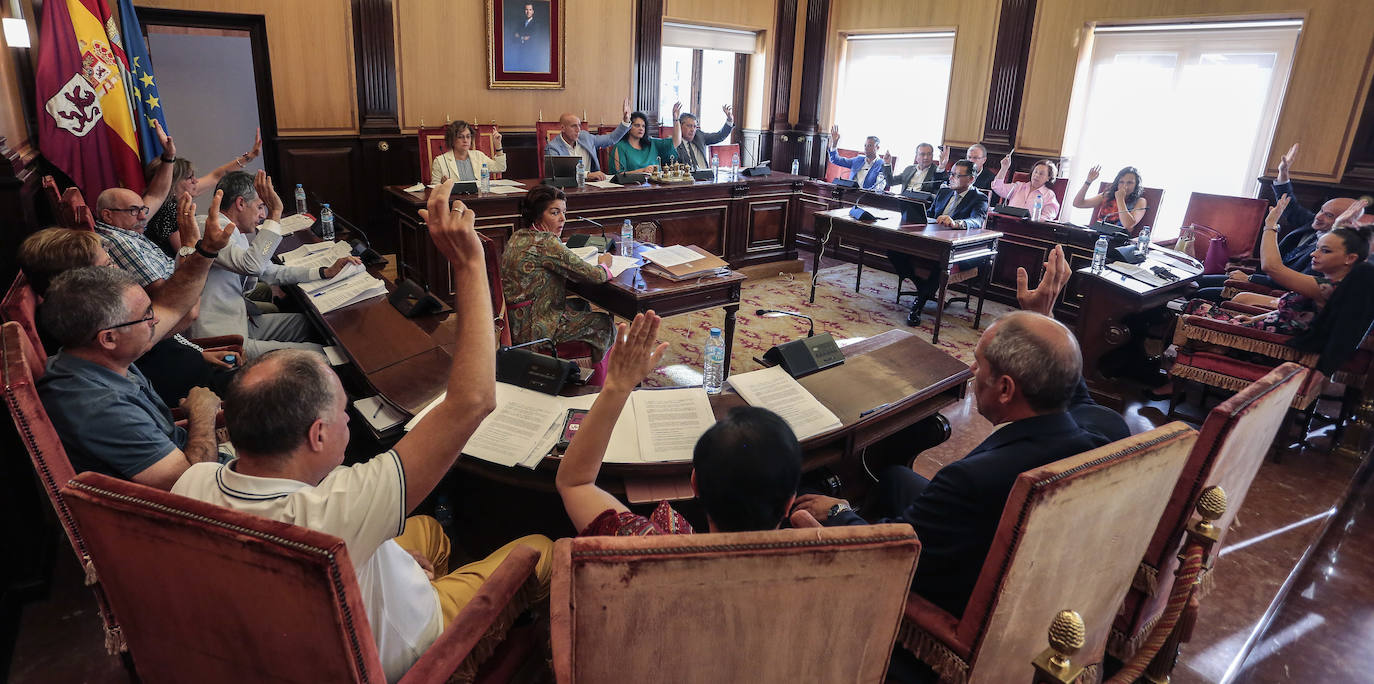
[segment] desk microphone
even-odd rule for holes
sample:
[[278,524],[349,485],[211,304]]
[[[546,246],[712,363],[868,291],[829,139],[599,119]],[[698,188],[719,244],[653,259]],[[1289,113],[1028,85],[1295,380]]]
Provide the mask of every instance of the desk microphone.
[[579,215],[573,217],[574,219],[586,222],[591,224],[599,228],[601,232],[601,237],[604,238],[606,237],[605,228],[603,224],[596,221]]
[[[337,212],[334,212],[334,220],[339,223],[351,233],[357,235],[360,244],[353,245],[353,252],[368,266],[387,263],[387,259],[372,248],[369,237],[363,230]],[[323,205],[325,201],[311,190],[310,195],[318,205]]]
[[808,323],[808,331],[807,338],[814,336],[814,321],[811,316],[797,312],[783,310],[769,309],[758,309],[754,314],[761,317],[776,316],[790,316],[805,319]]

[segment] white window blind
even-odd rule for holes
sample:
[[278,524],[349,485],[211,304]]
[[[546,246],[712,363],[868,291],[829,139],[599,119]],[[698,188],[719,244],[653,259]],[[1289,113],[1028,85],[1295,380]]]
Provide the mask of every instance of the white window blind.
[[841,148],[861,150],[866,136],[877,135],[880,139],[879,153],[889,151],[899,158],[897,172],[913,162],[916,145],[925,141],[938,147],[942,143],[952,63],[955,32],[928,32],[880,35],[856,35],[847,37],[838,82],[835,120],[842,133]]
[[[1156,237],[1176,235],[1192,191],[1252,197],[1269,150],[1287,82],[1301,21],[1273,21],[1163,26],[1101,26],[1094,32],[1091,58],[1078,77],[1088,82],[1076,84],[1065,142],[1072,169],[1071,192],[1075,192],[1091,166],[1102,165],[1101,180],[1111,181],[1122,166],[1137,166],[1145,186],[1164,188],[1163,202],[1153,227]],[[1086,223],[1092,210],[1066,207],[1068,221]],[[1097,193],[1095,182],[1088,195]]]
[[755,53],[757,44],[757,33],[750,31],[667,22],[663,24],[662,42],[664,46],[709,50],[716,50],[748,54]]

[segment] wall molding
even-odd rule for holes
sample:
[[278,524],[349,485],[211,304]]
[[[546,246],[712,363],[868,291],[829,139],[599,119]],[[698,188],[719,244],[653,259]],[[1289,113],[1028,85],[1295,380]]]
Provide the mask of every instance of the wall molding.
[[397,85],[394,43],[394,17],[392,0],[351,0],[359,129],[359,133],[394,133],[400,130],[397,105]]
[[660,110],[660,80],[662,52],[662,27],[664,12],[664,0],[636,0],[634,57],[635,55],[635,108],[657,120]]
[[1037,0],[1002,0],[1001,9],[995,42],[995,50],[983,138],[984,145],[994,145],[1008,149],[1014,146],[1019,120],[1027,66],[1036,13]]

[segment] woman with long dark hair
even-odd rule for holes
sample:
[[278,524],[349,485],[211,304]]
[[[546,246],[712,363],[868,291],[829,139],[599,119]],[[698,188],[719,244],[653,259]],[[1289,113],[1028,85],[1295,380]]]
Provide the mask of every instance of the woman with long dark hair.
[[1085,197],[1092,183],[1098,179],[1101,168],[1099,164],[1089,170],[1087,177],[1074,198],[1073,205],[1078,208],[1096,208],[1095,217],[1097,221],[1119,225],[1131,236],[1138,233],[1148,205],[1147,200],[1142,196],[1143,186],[1139,172],[1135,167],[1127,166],[1119,171],[1111,185],[1103,192],[1092,197]]
[[633,112],[630,117],[630,127],[625,136],[611,148],[609,160],[609,169],[612,174],[624,172],[652,173],[662,166],[677,158],[675,150],[680,141],[678,130],[678,117],[682,105],[678,102],[674,107],[674,115],[670,138],[654,138],[646,135],[647,115],[640,111]]

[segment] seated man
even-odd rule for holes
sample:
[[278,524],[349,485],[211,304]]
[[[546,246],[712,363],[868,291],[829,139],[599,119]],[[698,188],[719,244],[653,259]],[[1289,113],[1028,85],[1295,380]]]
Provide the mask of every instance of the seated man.
[[277,265],[270,260],[283,236],[279,222],[284,207],[265,171],[258,171],[256,177],[240,170],[225,174],[216,189],[223,193],[220,212],[238,229],[225,249],[221,250],[207,279],[201,299],[200,315],[190,330],[195,338],[238,334],[244,338],[245,356],[252,359],[274,349],[293,348],[323,353],[322,345],[311,342],[313,331],[307,318],[300,313],[269,313],[250,316],[244,294],[255,287],[259,278],[269,284],[280,285],[332,278],[350,263],[361,263],[356,257],[342,257],[329,267],[293,267]]
[[[960,160],[953,165],[948,180],[948,187],[940,188],[926,214],[937,218],[932,222],[947,229],[974,229],[981,228],[988,212],[989,203],[988,198],[972,186],[974,175],[972,163],[967,160]],[[899,277],[911,279],[917,286],[918,294],[907,318],[908,325],[914,326],[919,325],[921,313],[927,301],[937,294],[941,274],[935,271],[923,279],[915,273],[915,261],[908,255],[890,251],[887,255]],[[988,259],[961,264],[965,268],[975,268],[988,264]]]
[[225,419],[239,457],[223,465],[206,463],[185,472],[172,492],[337,536],[346,542],[387,681],[397,681],[439,636],[516,545],[527,545],[542,553],[535,572],[546,589],[551,575],[551,540],[538,535],[519,538],[482,560],[448,572],[449,541],[436,519],[426,516],[406,517],[449,472],[462,446],[495,406],[495,351],[491,336],[492,313],[481,244],[474,229],[474,214],[459,202],[451,214],[448,202],[453,180],[446,180],[430,197],[424,216],[436,248],[453,264],[457,345],[464,353],[454,354],[445,397],[391,449],[355,466],[341,466],[349,438],[348,398],[339,380],[321,356],[300,350],[278,350],[249,363],[236,377],[225,399]]
[[[1081,374],[1082,359],[1077,341],[1067,328],[1046,315],[1071,274],[1060,247],[1055,247],[1040,288],[1026,290],[1024,269],[1018,269],[1018,298],[1026,310],[1001,317],[981,337],[975,351],[973,390],[979,413],[998,427],[965,458],[946,465],[928,482],[905,466],[893,466],[880,474],[874,522],[909,522],[923,543],[912,589],[957,617],[963,613],[995,535],[1005,502],[1019,473],[1128,437],[1129,430],[1121,416],[1091,401]],[[842,499],[807,493],[797,499],[796,508],[806,510],[826,525],[866,524]]]
[[631,110],[629,98],[626,98],[623,105],[623,120],[612,133],[601,135],[595,135],[581,129],[581,119],[572,113],[563,113],[560,117],[561,133],[545,145],[545,156],[580,156],[587,174],[586,179],[590,181],[598,181],[607,179],[607,174],[601,170],[597,151],[602,148],[611,147],[621,140],[629,130]]
[[174,261],[144,234],[149,219],[168,200],[176,151],[172,138],[164,134],[159,123],[153,126],[163,149],[162,158],[164,162],[153,172],[145,195],[141,197],[133,191],[121,188],[109,188],[99,194],[95,207],[96,231],[103,240],[105,249],[116,264],[136,277],[140,284],[151,292],[156,291],[165,279],[170,277],[175,267]]
[[939,170],[938,166],[934,162],[934,148],[931,144],[922,142],[917,146],[915,156],[916,163],[908,166],[897,176],[888,180],[887,189],[900,184],[902,192],[916,191],[934,193],[939,189],[940,184],[948,180],[948,173]]
[[[710,146],[727,139],[733,128],[733,109],[731,105],[724,105],[722,109],[726,117],[725,125],[715,133],[707,134],[700,131],[697,116],[683,111],[678,117],[681,141],[676,150],[677,158],[683,163],[687,163],[693,170],[710,169],[710,156],[707,151]],[[721,164],[728,164],[730,160],[721,160]]]
[[[776,414],[758,407],[736,407],[701,436],[694,447],[692,487],[704,506],[711,532],[731,532],[775,529],[786,519],[796,494],[802,463],[800,446],[790,426]],[[630,325],[618,324],[617,341],[608,353],[609,367],[604,387],[571,441],[559,467],[555,484],[574,527],[584,536],[608,535],[692,534],[691,525],[663,501],[648,519],[632,513],[616,497],[596,486],[596,480],[613,428],[633,388],[656,366],[668,344],[656,341],[660,318],[651,311],[637,316]]]
[[830,148],[829,159],[830,163],[850,170],[847,180],[855,181],[862,189],[874,190],[884,190],[890,186],[891,171],[887,161],[890,157],[878,158],[879,137],[875,136],[868,136],[865,142],[862,156],[850,158],[841,157],[838,153],[838,144],[840,137],[838,126],[832,125],[830,133]]
[[991,190],[991,185],[997,174],[994,170],[990,169],[985,166],[988,156],[986,148],[980,143],[975,143],[968,148],[965,158],[973,164],[972,172],[974,176],[972,183],[973,187],[989,193],[991,203],[1000,204],[1001,197]]
[[[172,334],[159,341],[135,363],[166,405],[176,405],[187,396],[193,387],[206,387],[218,394],[226,388],[237,365],[225,358],[232,352],[204,350],[178,333],[189,325],[197,310],[193,304],[191,312],[170,329]],[[48,228],[32,234],[21,243],[17,256],[18,262],[35,294],[40,298],[44,297],[53,278],[71,269],[89,266],[113,266],[99,236],[90,231],[62,228]],[[177,285],[159,289],[156,296],[150,295],[155,304],[164,296],[178,290]],[[58,345],[40,325],[39,333],[46,347],[56,349]],[[193,225],[192,210],[184,212]],[[196,260],[205,261],[200,257],[192,257],[187,263]],[[173,282],[179,277],[174,273]]]

